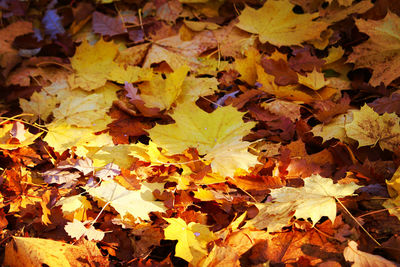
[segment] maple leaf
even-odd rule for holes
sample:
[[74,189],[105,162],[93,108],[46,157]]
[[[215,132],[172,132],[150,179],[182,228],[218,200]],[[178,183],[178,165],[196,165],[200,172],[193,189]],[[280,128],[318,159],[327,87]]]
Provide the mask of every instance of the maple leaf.
[[[113,144],[112,137],[107,134],[94,135],[94,129],[90,128],[81,128],[73,126],[61,121],[62,122],[54,122],[46,125],[48,132],[43,140],[53,147],[55,151],[61,153],[68,149],[73,147],[77,147],[77,154],[82,157],[85,157],[88,152],[88,147],[100,147]],[[110,162],[106,162],[103,166],[108,163]]]
[[71,65],[75,72],[69,79],[70,87],[80,87],[86,90],[92,90],[105,85],[110,68],[118,52],[118,46],[112,42],[106,42],[101,39],[92,47],[86,40],[76,49],[74,56],[70,59]]
[[126,144],[115,145],[111,142],[103,146],[99,145],[92,147],[94,148],[89,148],[89,152],[87,154],[93,161],[93,167],[103,167],[109,163],[113,163],[123,168],[128,169],[135,160],[132,156],[128,156],[134,145],[124,145]]
[[69,220],[77,219],[78,220],[87,220],[86,211],[92,208],[92,206],[85,196],[79,195],[73,195],[75,196],[63,197],[58,200],[55,206],[61,206],[61,209],[65,218]]
[[336,138],[343,142],[347,142],[349,139],[346,133],[346,132],[345,128],[347,124],[353,120],[353,110],[349,110],[347,113],[335,116],[334,118],[329,121],[329,123],[316,125],[311,131],[314,135],[315,136],[319,136],[323,138],[323,142],[325,142],[333,138]]
[[31,22],[25,21],[17,21],[11,24],[4,28],[0,29],[0,55],[1,53],[0,62],[0,66],[4,68],[11,64],[8,68],[10,69],[15,66],[16,63],[18,63],[19,56],[17,50],[13,48],[13,42],[16,37],[22,35],[33,32],[33,26]]
[[400,166],[395,172],[390,180],[386,182],[390,196],[395,197],[400,195]]
[[198,223],[190,222],[188,225],[182,218],[164,218],[170,225],[165,228],[164,231],[165,239],[170,240],[178,240],[175,250],[175,256],[179,257],[184,259],[190,263],[196,266],[201,259],[207,255],[207,244],[215,239],[214,234],[209,230],[207,226]]
[[72,172],[68,171],[63,168],[56,168],[54,169],[48,170],[42,174],[46,183],[66,184],[65,185],[65,187],[71,187],[81,175],[80,174],[76,172]]
[[95,176],[103,180],[110,180],[114,178],[116,176],[122,173],[119,167],[119,166],[113,163],[109,163],[100,170],[95,173]]
[[58,14],[56,9],[47,9],[43,17],[42,22],[44,25],[45,30],[45,34],[49,34],[50,35],[52,39],[56,39],[57,35],[57,34],[61,34],[65,33],[65,29],[62,25],[61,20],[62,20]]
[[191,102],[195,102],[199,97],[213,94],[216,90],[217,92],[219,83],[217,79],[213,77],[212,78],[202,77],[196,77],[190,76],[186,77],[182,84],[181,88],[181,92],[176,101],[178,103]]
[[197,58],[202,53],[206,51],[217,47],[217,42],[211,31],[205,31],[196,35],[191,41],[181,41],[180,35],[176,35],[156,41],[149,50],[144,61],[143,66],[145,68],[149,68],[154,63],[158,63],[164,61],[170,66],[172,70],[176,70],[185,64],[193,69],[199,68],[202,64]]
[[272,203],[266,202],[268,203],[257,203],[256,206],[259,210],[259,212],[256,217],[246,222],[245,227],[254,227],[261,230],[267,228],[267,232],[273,232],[280,231],[284,227],[288,225],[290,221],[293,216],[293,213],[295,209],[295,205],[291,202],[285,203],[286,202],[278,203]]
[[353,53],[349,56],[348,61],[354,63],[356,68],[373,68],[370,83],[373,86],[378,86],[381,82],[388,86],[394,79],[400,76],[400,23],[400,18],[395,14],[388,10],[386,17],[382,20],[377,21],[357,19],[356,24],[360,31],[368,34],[370,38],[365,42],[353,48]]
[[400,91],[398,90],[394,92],[388,97],[382,97],[377,99],[371,103],[367,104],[370,106],[379,114],[388,113],[395,113],[400,116]]
[[350,241],[349,240],[348,245],[345,249],[344,248],[343,255],[347,262],[353,262],[352,266],[364,266],[368,267],[371,266],[394,267],[398,266],[397,264],[386,259],[380,256],[371,254],[369,253],[358,250],[358,246],[356,242],[354,241]]
[[43,134],[43,132],[36,134],[32,134],[26,130],[23,135],[23,140],[20,140],[20,143],[10,143],[8,142],[9,140],[12,136],[12,132],[14,125],[15,124],[6,124],[1,128],[0,129],[0,149],[12,150],[19,149],[17,148],[28,146],[34,143],[34,142],[39,136]]
[[354,120],[350,123],[346,124],[345,128],[347,136],[358,141],[360,147],[363,146],[373,146],[379,143],[379,146],[383,149],[387,149],[391,151],[398,149],[400,142],[400,118],[394,113],[379,115],[372,108],[365,104],[359,111],[353,111]]
[[122,218],[127,217],[131,215],[138,219],[145,220],[150,220],[148,213],[152,212],[164,212],[166,209],[162,202],[156,201],[152,193],[156,189],[163,191],[163,184],[157,183],[147,183],[145,182],[141,184],[141,189],[135,191],[127,189],[112,180],[107,181],[103,181],[99,187],[95,187],[87,188],[88,193],[93,197],[109,204],[119,213]]
[[101,231],[95,229],[93,225],[89,225],[88,229],[87,226],[90,222],[81,222],[75,219],[74,218],[73,222],[68,222],[65,226],[64,228],[68,235],[78,240],[83,236],[86,236],[89,241],[93,240],[98,241],[102,240],[104,237],[105,233]]
[[74,90],[72,94],[67,98],[56,108],[52,111],[56,120],[65,120],[68,124],[73,125],[80,127],[91,127],[94,121],[99,119],[103,119],[108,108],[103,107],[97,104],[101,101],[103,96],[100,94],[86,94],[85,92]]
[[331,178],[324,178],[317,174],[304,179],[304,187],[299,188],[287,187],[276,189],[271,189],[271,195],[275,203],[286,203],[293,202],[295,211],[293,217],[306,219],[310,218],[314,226],[318,222],[321,217],[326,216],[333,222],[334,222],[336,215],[336,199],[345,197],[353,194],[355,190],[361,187],[354,183],[346,184],[334,184]]
[[102,35],[106,35],[111,36],[122,34],[127,32],[127,30],[124,25],[122,19],[121,21],[121,17],[113,17],[107,16],[102,13],[95,11],[92,16],[93,16],[92,20],[93,26],[93,31]]
[[259,34],[259,38],[262,43],[268,42],[274,45],[281,46],[299,45],[306,41],[314,39],[319,39],[321,32],[328,27],[327,23],[319,21],[314,21],[319,15],[318,13],[306,14],[296,14],[292,11],[295,6],[287,0],[279,0],[277,1],[268,1],[258,10],[246,6],[239,17],[239,23],[236,24],[237,27],[248,32]]
[[300,75],[298,74],[299,83],[304,85],[314,90],[318,90],[322,88],[328,84],[330,82],[325,81],[324,75],[322,72],[318,72],[314,67],[314,69],[311,73],[307,73],[306,76]]
[[237,71],[241,74],[241,79],[248,83],[250,85],[254,85],[257,80],[256,64],[260,64],[261,55],[260,54],[257,49],[256,49],[252,47],[247,50],[246,49],[245,56],[247,56],[243,59],[239,58],[235,60],[235,67]]
[[182,91],[181,87],[186,76],[189,70],[189,67],[184,65],[177,69],[172,73],[167,75],[166,79],[163,79],[161,75],[156,76],[148,82],[144,82],[138,86],[141,91],[140,97],[144,100],[146,106],[152,108],[158,108],[161,110],[166,109],[168,110],[175,101]]
[[[211,161],[212,168],[224,176],[232,176],[236,170],[235,165],[246,168],[257,163],[256,157],[248,152],[246,148],[250,143],[240,141],[246,134],[250,133],[250,129],[254,127],[254,122],[243,123],[242,119],[243,113],[239,112],[233,107],[229,106],[221,107],[211,113],[207,113],[198,107],[192,102],[180,104],[171,116],[175,120],[176,124],[164,125],[157,125],[148,131],[152,140],[159,146],[166,149],[168,153],[177,154],[184,152],[189,147],[196,148],[201,156],[206,154],[206,159]],[[224,167],[223,164],[229,164],[229,166]]]
[[302,107],[298,104],[287,101],[285,101],[277,99],[278,100],[276,100],[272,102],[265,102],[261,103],[261,107],[262,107],[272,113],[280,116],[287,117],[293,122],[294,122],[299,119],[300,119],[300,107]]
[[20,106],[24,113],[32,114],[35,116],[30,116],[26,119],[31,122],[35,121],[39,118],[45,122],[51,113],[52,113],[58,102],[56,97],[48,95],[44,90],[40,92],[34,92],[31,96],[29,101],[20,97],[19,102]]
[[[14,267],[21,266],[40,266],[44,264],[48,266],[82,266],[81,258],[85,258],[89,264],[104,266],[108,266],[108,260],[104,257],[96,246],[87,247],[68,244],[63,242],[46,239],[27,237],[13,237],[13,241],[7,244],[3,265]],[[88,257],[89,251],[92,257]]]

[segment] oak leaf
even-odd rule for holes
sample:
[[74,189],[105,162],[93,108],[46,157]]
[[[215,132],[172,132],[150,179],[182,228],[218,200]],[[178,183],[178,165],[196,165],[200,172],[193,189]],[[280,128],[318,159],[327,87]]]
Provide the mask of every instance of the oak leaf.
[[319,39],[321,32],[328,27],[328,23],[314,20],[320,15],[318,13],[306,14],[296,14],[292,11],[295,6],[287,0],[280,0],[276,1],[267,1],[261,8],[257,10],[250,7],[246,6],[239,18],[239,22],[236,26],[245,31],[257,34],[259,34],[259,38],[262,43],[268,42],[277,46],[282,46],[299,45],[306,41],[314,39]]
[[393,151],[399,148],[400,142],[400,118],[394,113],[385,113],[381,116],[366,104],[358,111],[353,111],[354,120],[350,123],[346,124],[345,128],[347,136],[358,141],[360,147],[363,146],[375,146],[378,142],[381,149]]
[[201,156],[206,154],[205,158],[211,161],[211,166],[214,171],[224,176],[232,176],[236,170],[235,165],[245,169],[257,163],[256,157],[248,152],[246,148],[250,143],[241,141],[242,137],[251,132],[249,130],[255,126],[254,122],[243,123],[242,119],[243,113],[239,112],[233,107],[229,106],[221,107],[211,113],[205,112],[192,102],[180,104],[171,116],[175,120],[175,124],[165,125],[157,125],[153,128],[149,130],[150,137],[158,146],[166,149],[168,153],[177,154],[184,152],[188,147],[196,148]]
[[395,14],[388,10],[386,17],[382,20],[377,21],[360,19],[356,20],[356,24],[359,30],[369,35],[370,38],[365,42],[357,46],[353,49],[353,53],[349,56],[348,61],[354,63],[356,68],[372,68],[372,76],[369,83],[373,86],[379,86],[381,82],[387,85],[400,76],[400,18]]
[[196,266],[201,259],[207,255],[207,244],[215,239],[214,234],[209,230],[207,226],[198,223],[190,222],[188,225],[182,218],[163,218],[170,224],[164,229],[165,239],[170,240],[178,240],[175,250],[175,256],[179,257],[184,259],[190,263]]

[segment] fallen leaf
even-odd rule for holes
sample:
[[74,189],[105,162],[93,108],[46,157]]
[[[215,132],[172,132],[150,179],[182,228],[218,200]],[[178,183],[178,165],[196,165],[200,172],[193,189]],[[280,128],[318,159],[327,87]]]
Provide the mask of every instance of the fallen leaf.
[[112,180],[104,181],[97,187],[87,188],[88,193],[93,197],[107,203],[117,211],[123,219],[129,217],[129,215],[134,216],[138,221],[143,220],[149,220],[149,212],[164,212],[166,209],[163,203],[156,200],[153,195],[152,192],[156,189],[162,190],[164,184],[156,183],[142,183],[140,190],[132,191],[134,190],[128,190]]
[[372,76],[369,83],[373,86],[379,86],[381,82],[388,86],[392,81],[400,76],[400,74],[398,70],[400,67],[398,63],[400,56],[400,39],[397,37],[400,36],[400,18],[395,14],[389,11],[388,10],[386,17],[382,20],[377,21],[360,19],[356,20],[356,24],[359,30],[369,35],[369,39],[365,42],[355,47],[352,54],[348,57],[348,62],[355,63],[355,68],[369,68],[373,67]]
[[352,262],[352,266],[355,267],[370,267],[380,265],[378,266],[387,267],[394,267],[398,265],[378,255],[375,255],[358,250],[358,246],[356,242],[354,241],[349,241],[348,245],[344,250],[343,254],[346,260],[347,261]]
[[[90,249],[90,254],[93,257],[88,257],[88,253],[89,249],[84,246],[80,246],[68,244],[58,241],[47,239],[24,237],[13,237],[13,241],[7,244],[4,261],[3,264],[10,267],[24,266],[43,266],[41,265],[66,267],[71,266],[82,266],[81,258],[88,260],[90,264],[108,265],[108,260],[104,257],[102,255],[99,249],[95,246]],[[97,256],[94,259],[93,256]]]
[[175,250],[175,256],[182,258],[189,262],[195,266],[201,259],[207,255],[207,244],[215,239],[214,235],[207,226],[197,223],[191,222],[188,224],[180,218],[163,218],[170,224],[164,230],[165,239],[170,240],[178,240]]
[[353,183],[347,184],[333,184],[333,180],[329,178],[324,178],[319,175],[313,175],[304,179],[304,187],[297,188],[289,187],[285,187],[277,189],[271,189],[271,196],[273,199],[274,203],[288,203],[293,202],[295,211],[293,217],[306,219],[310,218],[314,226],[323,216],[327,216],[333,223],[336,217],[336,199],[345,197],[353,194],[353,192],[361,187]]
[[236,24],[237,27],[248,32],[259,34],[259,38],[262,43],[268,42],[274,45],[281,46],[299,45],[304,42],[313,39],[319,39],[321,32],[328,27],[327,23],[319,21],[314,21],[314,19],[318,17],[318,13],[306,14],[296,14],[291,10],[295,7],[287,0],[281,0],[277,1],[268,1],[261,8],[257,10],[250,7],[246,6],[239,17],[239,23]]
[[379,143],[379,145],[382,149],[386,149],[393,151],[397,149],[400,144],[400,118],[394,113],[380,115],[367,105],[366,104],[358,111],[353,111],[353,122],[345,124],[345,128],[347,136],[358,141],[360,147],[363,146],[373,146]]
[[107,36],[113,36],[125,33],[127,33],[127,30],[124,25],[119,16],[114,18],[109,16],[105,15],[102,13],[95,11],[92,16],[93,30],[96,33]]
[[300,75],[298,75],[298,79],[299,83],[304,85],[314,90],[318,90],[324,87],[330,83],[326,81],[323,73],[322,72],[318,72],[315,68],[311,73],[307,73],[306,76]]
[[104,237],[105,233],[101,231],[95,229],[93,225],[89,225],[89,227],[85,226],[91,222],[81,222],[75,219],[74,218],[73,222],[68,222],[65,226],[64,228],[68,235],[78,240],[83,236],[86,236],[89,241],[95,240],[96,241],[101,241]]
[[[158,125],[149,130],[150,137],[158,146],[166,149],[168,153],[177,154],[182,153],[189,147],[196,148],[201,156],[206,154],[206,159],[211,161],[211,165],[214,170],[224,176],[232,176],[236,170],[235,165],[239,167],[250,166],[254,165],[257,161],[255,156],[246,151],[249,143],[241,141],[242,137],[250,132],[250,129],[255,126],[253,122],[243,123],[242,118],[243,114],[239,112],[234,108],[229,106],[219,108],[212,113],[208,113],[202,110],[191,102],[178,105],[171,117],[175,120],[175,124],[165,125]],[[229,161],[229,166],[223,167]]]

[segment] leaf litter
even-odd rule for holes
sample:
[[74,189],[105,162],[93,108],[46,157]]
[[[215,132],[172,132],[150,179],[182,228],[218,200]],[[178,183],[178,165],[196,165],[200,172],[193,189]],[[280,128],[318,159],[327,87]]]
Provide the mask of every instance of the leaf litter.
[[2,265],[11,266],[90,266],[94,265],[171,266],[315,266],[319,265],[398,266],[397,237],[400,232],[400,151],[398,94],[400,75],[398,71],[400,10],[388,1],[308,1],[286,0],[248,1],[200,1],[162,0],[128,3],[121,1],[58,2],[54,1],[26,2],[4,1],[1,12],[0,57],[1,84],[0,99],[0,244]]

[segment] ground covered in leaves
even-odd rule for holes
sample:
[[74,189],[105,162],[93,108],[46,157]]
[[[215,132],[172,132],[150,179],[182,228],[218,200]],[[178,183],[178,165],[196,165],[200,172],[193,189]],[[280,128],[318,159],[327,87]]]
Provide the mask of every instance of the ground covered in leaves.
[[397,266],[400,261],[400,71],[400,6],[391,0],[310,0],[278,0],[256,1],[225,0],[34,1],[5,0],[0,2],[1,27],[0,32],[0,248],[2,265],[17,266],[344,266]]

